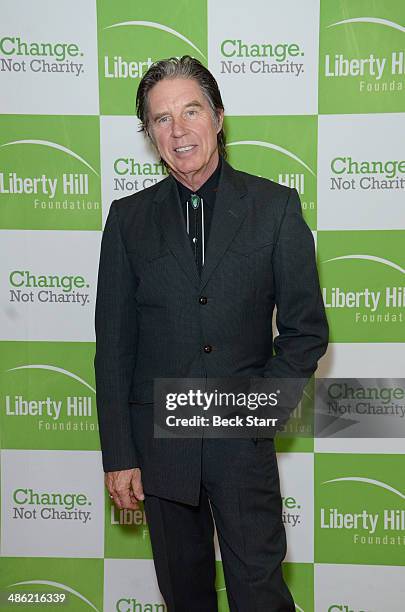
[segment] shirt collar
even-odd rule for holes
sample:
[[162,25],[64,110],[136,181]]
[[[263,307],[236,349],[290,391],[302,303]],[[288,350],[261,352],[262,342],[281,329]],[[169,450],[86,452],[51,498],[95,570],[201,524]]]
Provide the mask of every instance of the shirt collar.
[[217,167],[207,180],[197,191],[193,191],[181,183],[173,176],[177,186],[181,202],[183,204],[189,200],[191,194],[196,193],[202,198],[204,199],[204,203],[209,205],[210,207],[214,205],[222,163],[222,159],[220,155]]

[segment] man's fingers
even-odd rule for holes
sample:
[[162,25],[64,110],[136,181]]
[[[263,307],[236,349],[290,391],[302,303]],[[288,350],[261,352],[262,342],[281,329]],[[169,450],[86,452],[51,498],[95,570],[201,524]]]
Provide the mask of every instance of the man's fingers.
[[118,507],[120,510],[122,507],[122,506],[118,496],[110,495],[110,498],[117,508]]
[[137,497],[132,490],[129,484],[129,487],[125,489],[110,489],[110,497],[116,506],[120,509],[127,509],[138,510],[139,506]]
[[131,499],[131,497],[128,489],[127,491],[123,492],[120,493],[119,498],[120,503],[122,508],[127,509],[137,509],[137,504],[136,500]]
[[123,509],[138,510],[139,506],[138,502],[134,496],[128,492],[124,494],[119,494],[115,493],[109,496],[114,503],[119,509]]
[[142,484],[141,482],[137,483],[133,482],[132,485],[132,490],[134,495],[136,499],[143,501],[145,497],[144,494]]
[[144,497],[141,480],[141,472],[139,468],[134,468],[132,469],[106,473],[105,478],[105,483],[109,493],[110,497],[116,506],[120,509],[127,509],[138,510],[139,508],[138,500],[143,500]]
[[145,497],[144,495],[142,482],[141,479],[141,471],[138,469],[136,469],[134,474],[131,480],[131,484],[132,490],[136,498],[137,499],[143,501]]

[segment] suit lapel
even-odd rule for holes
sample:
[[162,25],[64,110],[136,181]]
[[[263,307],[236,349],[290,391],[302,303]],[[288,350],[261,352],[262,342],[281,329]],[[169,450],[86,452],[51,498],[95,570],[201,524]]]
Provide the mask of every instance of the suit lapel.
[[161,182],[154,200],[157,204],[158,210],[158,217],[162,232],[169,247],[192,284],[200,290],[205,286],[223,256],[245,217],[247,210],[246,202],[243,201],[243,197],[246,193],[244,182],[228,163],[223,160],[214,210],[202,274],[200,278],[187,233],[184,217],[177,188],[174,179],[170,176]]
[[162,232],[169,247],[192,284],[198,288],[200,284],[200,279],[196,264],[187,233],[186,226],[178,192],[174,179],[170,176],[160,183],[160,188],[155,197],[155,201],[158,206],[158,217]]
[[222,167],[215,204],[204,264],[202,271],[200,290],[204,287],[225,253],[241,224],[247,212],[247,207],[243,197],[246,193],[246,188],[243,181],[230,165],[223,160]]

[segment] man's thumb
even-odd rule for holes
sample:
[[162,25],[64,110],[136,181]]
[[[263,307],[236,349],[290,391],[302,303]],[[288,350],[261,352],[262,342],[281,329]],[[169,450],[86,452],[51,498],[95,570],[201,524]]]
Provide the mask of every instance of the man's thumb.
[[132,479],[132,489],[135,495],[138,500],[144,500],[144,496],[142,483],[140,478],[141,477]]

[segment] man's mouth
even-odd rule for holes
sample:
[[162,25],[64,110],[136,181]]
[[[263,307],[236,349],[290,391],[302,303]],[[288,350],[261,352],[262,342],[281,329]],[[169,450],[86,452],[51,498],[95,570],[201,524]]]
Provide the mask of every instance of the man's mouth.
[[175,148],[175,152],[179,153],[186,152],[191,150],[196,146],[194,145],[189,145],[187,146],[183,146]]

